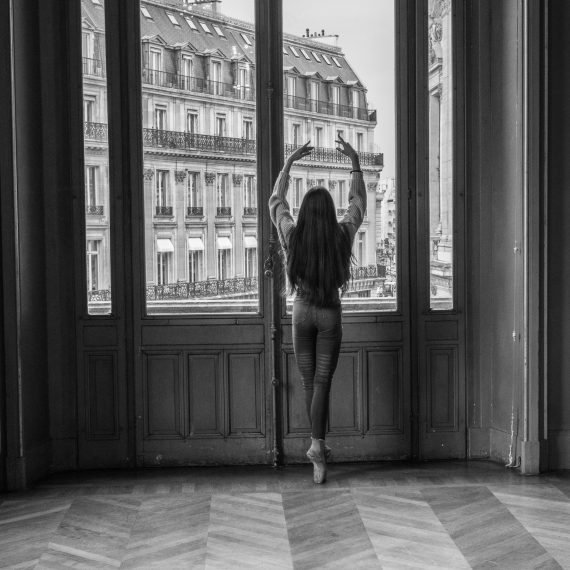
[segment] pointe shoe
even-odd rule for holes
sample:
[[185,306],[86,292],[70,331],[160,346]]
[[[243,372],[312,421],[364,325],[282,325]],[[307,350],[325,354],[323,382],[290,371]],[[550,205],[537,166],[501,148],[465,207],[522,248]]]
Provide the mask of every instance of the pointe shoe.
[[307,452],[307,456],[309,460],[313,463],[313,477],[314,483],[319,484],[323,484],[326,480],[327,471],[326,462],[326,452],[323,445],[319,452],[311,447]]

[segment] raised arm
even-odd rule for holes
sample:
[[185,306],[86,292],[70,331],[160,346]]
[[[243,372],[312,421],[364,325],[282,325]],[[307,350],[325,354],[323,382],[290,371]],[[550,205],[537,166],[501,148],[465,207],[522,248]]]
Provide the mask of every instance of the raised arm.
[[350,184],[350,189],[348,199],[349,202],[347,210],[340,223],[345,224],[349,232],[350,238],[352,242],[357,231],[362,223],[366,210],[367,205],[366,200],[366,190],[360,165],[358,154],[349,143],[345,141],[339,134],[336,143],[340,146],[336,149],[347,156],[351,159],[352,165]]
[[310,154],[314,147],[309,146],[310,141],[293,152],[286,161],[275,183],[272,195],[269,200],[269,204],[270,216],[273,223],[277,228],[280,241],[286,251],[288,247],[288,239],[291,232],[295,225],[292,217],[287,199],[287,193],[290,179],[289,172],[294,162]]

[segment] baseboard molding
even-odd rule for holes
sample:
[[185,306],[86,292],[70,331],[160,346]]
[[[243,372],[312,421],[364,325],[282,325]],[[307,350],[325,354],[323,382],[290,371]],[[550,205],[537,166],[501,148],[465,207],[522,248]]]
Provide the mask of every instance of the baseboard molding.
[[570,469],[570,430],[549,430],[548,437],[548,455],[549,459],[548,464],[548,468],[552,470],[559,469]]
[[[509,453],[511,442],[511,434],[507,432],[492,427],[489,429],[490,451],[490,458],[494,461],[507,465],[509,462]],[[512,454],[514,459],[514,463],[518,465],[518,459],[520,454],[518,449],[514,449]]]
[[36,481],[46,476],[50,471],[52,447],[50,440],[27,448],[23,457],[6,457],[6,490],[11,491],[24,490]]
[[56,439],[52,440],[52,459],[50,467],[50,472],[74,471],[78,469],[77,450],[77,438],[67,438],[65,439]]

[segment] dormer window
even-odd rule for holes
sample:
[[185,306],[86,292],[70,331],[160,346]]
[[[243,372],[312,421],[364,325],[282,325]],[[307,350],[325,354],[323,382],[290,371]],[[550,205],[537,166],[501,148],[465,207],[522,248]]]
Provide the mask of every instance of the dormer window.
[[245,42],[248,46],[252,46],[252,43],[249,37],[244,33],[240,33],[241,36]]
[[219,37],[225,38],[225,36],[222,30],[219,26],[214,24],[213,27]]
[[145,6],[142,6],[140,7],[142,15],[146,18],[150,20],[152,20],[152,17],[148,10]]
[[289,46],[291,51],[295,57],[299,58],[300,56],[298,52],[294,46]]
[[208,26],[205,22],[201,21],[199,23],[202,28],[206,33],[211,34],[213,34],[212,33]]
[[100,0],[92,0],[92,2],[93,4],[101,6],[101,4]]
[[311,59],[308,53],[305,49],[301,48],[301,51],[304,57],[308,60],[310,60]]
[[284,45],[282,49],[284,55],[289,55],[289,54],[286,49]]
[[332,59],[337,67],[342,68],[342,66],[340,62],[337,57],[332,56]]
[[326,54],[322,54],[322,56],[324,60],[328,65],[332,65],[332,63],[328,56]]
[[178,27],[180,27],[180,25],[173,13],[166,12],[167,17],[168,17],[172,24]]
[[317,62],[321,63],[321,59],[317,53],[313,51],[311,52],[314,58]]
[[197,31],[198,29],[191,18],[187,16],[184,17],[189,27],[193,30]]

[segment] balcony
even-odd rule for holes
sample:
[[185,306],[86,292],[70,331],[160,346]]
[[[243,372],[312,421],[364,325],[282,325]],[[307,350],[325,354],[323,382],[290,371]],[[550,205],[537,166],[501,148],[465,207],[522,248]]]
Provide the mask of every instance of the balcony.
[[[143,128],[143,146],[148,147],[195,151],[207,151],[228,154],[249,155],[254,159],[256,154],[256,140],[191,133],[177,131],[171,131],[147,128]],[[334,148],[320,147],[315,147],[314,151],[308,156],[303,158],[303,162],[322,162],[351,164],[349,158]],[[86,140],[107,141],[107,124],[102,123],[86,122],[84,126],[84,136]],[[383,167],[383,153],[377,153],[359,152],[361,166]],[[301,145],[285,144],[285,155],[288,156]]]
[[87,58],[83,56],[83,76],[87,75],[101,77],[103,78],[106,77],[106,72],[104,62],[103,60]]
[[155,213],[156,216],[168,216],[172,217],[173,215],[173,207],[171,206],[156,206]]
[[366,108],[360,108],[312,99],[308,98],[289,95],[284,95],[284,107],[311,112],[347,118],[376,122],[376,116],[374,111]]
[[102,216],[104,213],[104,207],[101,205],[86,205],[86,213],[87,215],[91,215]]
[[232,208],[227,206],[218,206],[216,211],[216,215],[219,216],[231,216],[232,212]]
[[248,101],[255,101],[255,92],[253,88],[214,81],[202,78],[182,75],[175,73],[143,68],[142,73],[142,80],[143,84],[175,89],[188,92],[199,93],[226,97]]
[[187,216],[203,216],[203,207],[201,206],[188,206],[187,209]]
[[256,216],[257,214],[257,207],[249,207],[245,206],[243,210],[243,215],[246,216]]

